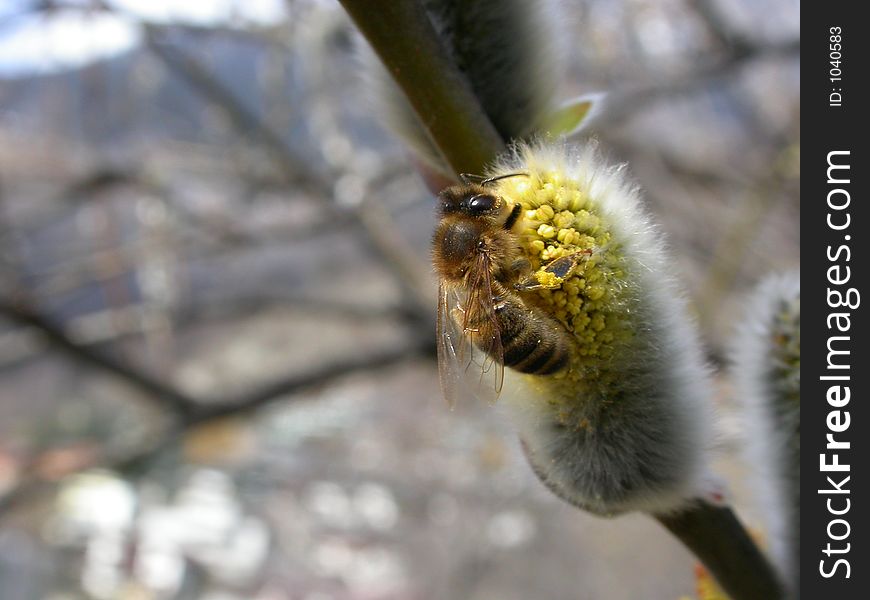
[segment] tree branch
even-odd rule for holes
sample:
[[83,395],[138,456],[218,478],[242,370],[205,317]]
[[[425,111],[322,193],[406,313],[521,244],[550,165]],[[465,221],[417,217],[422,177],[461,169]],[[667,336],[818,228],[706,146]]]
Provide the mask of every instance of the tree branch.
[[242,133],[253,137],[268,149],[280,172],[286,179],[316,197],[322,197],[322,191],[331,189],[328,181],[310,168],[304,167],[305,161],[295,155],[282,138],[278,135],[254,112],[246,107],[226,86],[213,76],[194,59],[160,40],[156,29],[149,26],[145,28],[148,47],[159,60],[171,71],[179,75],[200,94],[220,107],[225,111],[236,128]]
[[714,0],[689,0],[690,5],[704,23],[711,35],[719,45],[738,54],[746,51],[752,44],[745,35],[733,28]]
[[693,506],[676,513],[654,517],[694,553],[713,575],[726,593],[736,600],[781,600],[784,596],[784,590],[768,560],[760,551],[730,508],[714,506],[700,499]]
[[[333,188],[331,180],[309,168],[304,167],[305,161],[295,155],[280,136],[275,133],[258,115],[244,106],[229,89],[192,58],[161,43],[150,29],[148,39],[149,46],[168,68],[182,77],[204,97],[214,102],[226,111],[237,130],[244,135],[251,135],[267,149],[281,172],[295,185],[300,186],[317,199],[324,200],[332,196]],[[419,324],[430,323],[435,296],[428,292],[419,275],[409,279],[407,273],[424,273],[429,271],[419,266],[408,268],[413,253],[405,251],[405,246],[392,230],[388,214],[380,214],[376,220],[374,216],[340,210],[333,202],[323,201],[323,205],[330,216],[338,220],[350,218],[350,223],[357,233],[361,233],[365,244],[385,265],[395,275],[394,279],[401,289],[409,308],[406,312]]]
[[[343,376],[359,372],[371,372],[424,356],[433,356],[434,347],[430,336],[414,336],[410,342],[380,351],[356,354],[348,358],[326,364],[309,372],[277,380],[235,397],[200,400],[186,395],[140,371],[113,359],[92,348],[82,346],[73,341],[58,327],[42,317],[15,303],[0,300],[0,314],[19,324],[36,328],[55,346],[71,356],[103,371],[119,377],[170,410],[177,419],[163,435],[131,453],[120,456],[100,457],[99,461],[73,470],[66,475],[88,468],[105,468],[127,473],[137,470],[163,451],[174,444],[191,428],[224,418],[248,414],[274,402],[285,401],[289,395],[328,383]],[[0,515],[49,488],[54,483],[32,475],[0,498]]]
[[158,404],[183,417],[190,417],[198,404],[197,400],[170,386],[149,374],[128,365],[92,347],[82,345],[74,341],[64,332],[62,328],[26,306],[23,303],[0,298],[0,315],[20,325],[34,328],[40,332],[51,344],[77,360],[120,378],[150,397]]
[[[344,376],[363,371],[367,372],[376,371],[427,355],[432,355],[433,348],[430,339],[400,346],[378,353],[366,355],[362,354],[350,359],[325,366],[312,372],[277,381],[235,399],[228,399],[212,403],[204,403],[180,422],[174,424],[162,435],[133,452],[119,456],[101,457],[105,459],[64,474],[69,475],[85,469],[102,468],[126,474],[138,471],[167,449],[173,447],[190,429],[225,418],[249,414],[272,403],[288,400],[287,396],[334,381]],[[30,476],[14,488],[0,497],[0,517],[32,498],[53,487],[56,482]]]
[[379,56],[416,111],[424,128],[455,173],[483,173],[487,164],[505,148],[504,142],[481,107],[467,80],[453,63],[437,34],[422,4],[413,0],[393,0],[389,2],[373,3],[368,0],[339,0]]
[[358,372],[378,370],[398,363],[425,355],[434,356],[434,343],[430,336],[417,336],[408,343],[384,350],[369,352],[361,352],[345,359],[329,363],[305,373],[266,384],[262,387],[237,397],[201,403],[198,409],[186,419],[186,425],[198,425],[208,421],[254,411],[264,406],[293,393],[333,381],[338,377]]

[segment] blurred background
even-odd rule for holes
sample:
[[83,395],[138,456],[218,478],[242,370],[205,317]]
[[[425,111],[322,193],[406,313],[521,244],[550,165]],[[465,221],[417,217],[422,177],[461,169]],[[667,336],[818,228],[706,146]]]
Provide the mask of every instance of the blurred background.
[[[693,559],[652,520],[638,515],[605,520],[580,513],[550,496],[533,477],[509,428],[492,407],[467,404],[449,412],[438,391],[434,350],[435,281],[427,255],[434,220],[432,200],[401,148],[374,120],[359,83],[353,29],[335,0],[1,0],[0,5],[0,600],[122,600],[673,599],[693,593]],[[562,94],[610,93],[592,132],[613,162],[625,161],[662,226],[715,365],[722,368],[744,294],[765,274],[799,265],[799,3],[795,0],[585,0],[565,5],[570,63]],[[720,377],[719,462],[743,518],[763,533],[745,465],[736,458],[743,429],[730,410],[727,382]]]

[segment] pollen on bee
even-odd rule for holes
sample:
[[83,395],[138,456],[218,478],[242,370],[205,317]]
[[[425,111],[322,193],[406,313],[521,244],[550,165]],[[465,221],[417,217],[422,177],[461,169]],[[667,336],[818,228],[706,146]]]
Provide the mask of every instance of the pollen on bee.
[[548,287],[552,287],[557,286],[561,284],[563,280],[552,273],[547,271],[542,271],[535,272],[535,277],[538,282],[543,286]]

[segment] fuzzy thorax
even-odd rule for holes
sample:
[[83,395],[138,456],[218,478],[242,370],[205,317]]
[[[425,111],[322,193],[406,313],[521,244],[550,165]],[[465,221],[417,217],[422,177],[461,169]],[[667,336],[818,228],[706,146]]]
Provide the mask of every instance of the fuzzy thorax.
[[[620,169],[603,166],[593,150],[553,144],[521,147],[490,175],[523,172],[529,176],[506,178],[498,183],[497,194],[523,206],[523,218],[515,229],[535,279],[545,288],[523,293],[523,300],[543,310],[569,332],[574,354],[569,368],[551,377],[507,373],[504,394],[535,470],[545,483],[566,500],[597,513],[610,514],[631,510],[668,511],[699,493],[705,468],[711,394],[699,347],[682,297],[674,289],[660,236],[643,211],[637,191],[627,183]],[[577,268],[563,279],[545,268],[555,259],[572,255],[578,257]]]

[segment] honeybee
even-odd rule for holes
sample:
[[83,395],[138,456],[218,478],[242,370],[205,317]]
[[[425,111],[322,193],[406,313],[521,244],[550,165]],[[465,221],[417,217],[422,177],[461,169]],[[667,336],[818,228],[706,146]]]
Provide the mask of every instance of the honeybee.
[[[463,174],[462,184],[446,188],[439,195],[438,222],[433,239],[433,261],[440,280],[436,331],[440,381],[446,400],[453,407],[462,380],[470,381],[477,396],[494,401],[501,392],[505,365],[523,373],[542,375],[553,374],[567,367],[570,359],[570,334],[562,325],[533,305],[525,303],[521,294],[544,287],[528,274],[530,266],[520,244],[521,205],[495,194],[489,186],[497,180],[527,174],[517,173],[486,179]],[[553,260],[545,269],[564,279],[570,275],[582,259],[583,252]]]

